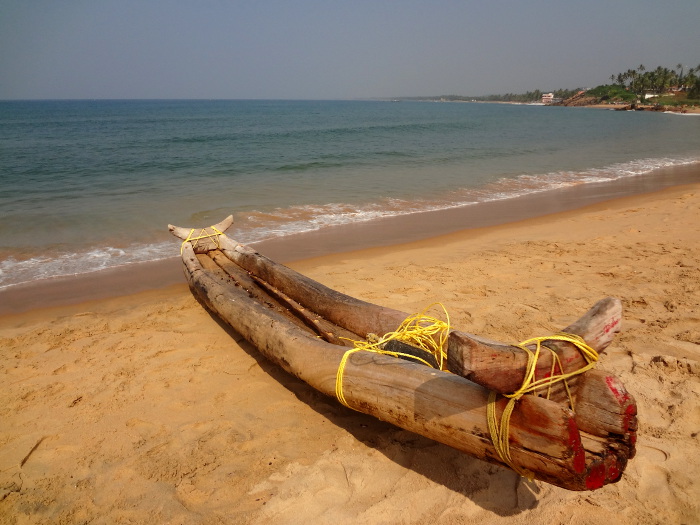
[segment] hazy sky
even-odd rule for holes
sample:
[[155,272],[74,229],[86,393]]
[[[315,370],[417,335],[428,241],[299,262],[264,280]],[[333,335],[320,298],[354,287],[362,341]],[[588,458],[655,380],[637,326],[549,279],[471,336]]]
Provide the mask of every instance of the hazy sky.
[[450,94],[471,95],[596,86],[607,81],[611,75],[639,65],[673,67],[678,63],[693,67],[700,63],[700,0],[481,0],[392,0],[246,0],[0,0],[0,98],[250,98],[337,99]]

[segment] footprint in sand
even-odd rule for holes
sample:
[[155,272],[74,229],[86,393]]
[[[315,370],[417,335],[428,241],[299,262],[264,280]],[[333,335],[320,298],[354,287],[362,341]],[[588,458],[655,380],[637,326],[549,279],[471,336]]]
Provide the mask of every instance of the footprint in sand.
[[670,489],[670,478],[667,470],[658,466],[652,465],[641,469],[641,475],[639,481],[639,487],[637,493],[637,499],[647,505],[653,502],[660,508],[665,508],[674,497]]
[[657,502],[659,507],[665,507],[673,497],[670,487],[670,475],[668,470],[662,466],[670,457],[670,453],[661,448],[647,445],[640,445],[638,449],[636,458],[637,468],[640,473],[639,480],[639,488],[637,494],[638,500],[647,504],[651,501]]
[[668,460],[670,456],[670,454],[660,448],[655,447],[646,445],[640,445],[637,450],[637,457],[642,458],[656,464],[664,462]]

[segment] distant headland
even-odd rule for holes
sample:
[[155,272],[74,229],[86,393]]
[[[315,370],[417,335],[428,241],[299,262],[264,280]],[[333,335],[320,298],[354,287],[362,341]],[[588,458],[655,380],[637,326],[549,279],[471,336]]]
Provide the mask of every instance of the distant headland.
[[447,102],[482,102],[563,106],[594,107],[621,110],[668,111],[686,113],[700,113],[700,64],[696,67],[686,68],[680,63],[673,69],[660,66],[650,71],[643,64],[635,68],[610,76],[611,83],[590,88],[561,89],[550,91],[545,91],[538,89],[519,94],[511,93],[480,96],[445,95],[421,97],[399,97],[392,100],[405,100]]

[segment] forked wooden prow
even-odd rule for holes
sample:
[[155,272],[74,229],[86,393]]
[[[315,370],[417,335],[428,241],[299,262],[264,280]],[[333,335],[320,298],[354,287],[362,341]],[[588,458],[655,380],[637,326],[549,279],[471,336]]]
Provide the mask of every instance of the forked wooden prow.
[[184,241],[195,237],[199,237],[198,242],[193,244],[196,253],[204,253],[219,246],[213,240],[219,233],[223,233],[233,225],[234,220],[232,215],[230,215],[217,224],[203,228],[185,228],[172,225],[168,225],[168,228],[171,233]]

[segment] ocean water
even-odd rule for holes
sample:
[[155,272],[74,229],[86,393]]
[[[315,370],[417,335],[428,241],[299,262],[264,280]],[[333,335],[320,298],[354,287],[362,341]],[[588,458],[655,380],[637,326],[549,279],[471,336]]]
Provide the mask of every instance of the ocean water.
[[177,242],[167,233],[167,223],[199,228],[234,214],[233,237],[247,243],[360,221],[378,220],[383,217],[466,206],[564,187],[638,177],[663,167],[700,163],[700,118],[668,114],[502,104],[359,101],[0,101],[0,289],[25,282],[177,256]]

